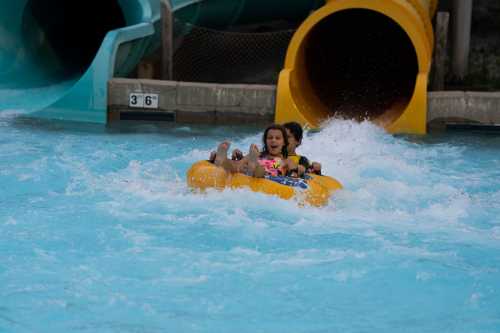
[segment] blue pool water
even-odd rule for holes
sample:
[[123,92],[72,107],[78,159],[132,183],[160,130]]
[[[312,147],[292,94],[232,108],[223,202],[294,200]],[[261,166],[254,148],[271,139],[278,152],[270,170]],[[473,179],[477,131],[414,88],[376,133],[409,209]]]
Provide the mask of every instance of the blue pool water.
[[192,163],[203,158],[223,139],[230,139],[235,147],[246,149],[251,142],[260,142],[260,127],[240,128],[138,124],[107,128],[22,119],[16,111],[0,111],[0,332],[237,332],[242,333],[293,332],[310,333],[339,332],[500,332],[500,135],[438,134],[421,137],[394,137],[369,124],[338,121],[325,126],[321,132],[308,135],[300,152],[323,163],[324,172],[338,178],[345,186],[325,208],[300,207],[295,203],[244,190],[194,194],[185,185],[185,172]]

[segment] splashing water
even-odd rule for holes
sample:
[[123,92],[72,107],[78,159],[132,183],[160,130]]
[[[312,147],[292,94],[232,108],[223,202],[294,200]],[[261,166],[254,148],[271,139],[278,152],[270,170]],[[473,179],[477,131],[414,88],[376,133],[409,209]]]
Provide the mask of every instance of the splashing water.
[[299,152],[322,164],[324,172],[340,180],[345,187],[323,208],[299,207],[296,203],[245,190],[195,194],[185,184],[185,172],[194,161],[205,159],[218,142],[229,138],[235,147],[246,150],[251,142],[261,142],[260,128],[195,127],[145,124],[106,128],[21,119],[15,111],[2,111],[0,119],[0,332],[282,332],[286,331],[307,332],[498,332],[500,321],[500,136],[468,135],[391,136],[371,124],[336,121],[326,125],[319,133],[307,133]]

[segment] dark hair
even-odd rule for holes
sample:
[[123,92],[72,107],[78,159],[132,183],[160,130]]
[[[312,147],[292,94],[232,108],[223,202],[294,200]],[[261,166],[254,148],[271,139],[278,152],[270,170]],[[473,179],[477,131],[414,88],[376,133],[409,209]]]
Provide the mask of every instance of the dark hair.
[[283,125],[283,126],[291,132],[297,142],[300,144],[302,140],[303,136],[303,131],[302,127],[299,123],[295,122],[288,122]]
[[286,130],[284,126],[277,124],[272,124],[265,129],[263,136],[263,150],[261,154],[261,156],[269,154],[269,152],[266,141],[268,133],[271,130],[280,130],[282,133],[284,140],[284,145],[282,149],[282,153],[284,158],[288,158],[288,140]]

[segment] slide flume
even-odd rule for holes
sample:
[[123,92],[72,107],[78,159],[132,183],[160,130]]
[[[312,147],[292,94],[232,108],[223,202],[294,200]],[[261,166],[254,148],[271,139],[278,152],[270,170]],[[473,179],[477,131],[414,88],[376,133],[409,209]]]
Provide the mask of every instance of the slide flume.
[[322,121],[332,117],[348,118],[361,120],[368,119],[379,124],[392,133],[413,133],[422,134],[426,132],[427,84],[431,63],[434,40],[431,20],[436,10],[438,0],[328,0],[324,6],[310,15],[302,24],[293,37],[288,50],[284,67],[280,74],[278,86],[276,122],[295,120],[313,127],[319,126]]

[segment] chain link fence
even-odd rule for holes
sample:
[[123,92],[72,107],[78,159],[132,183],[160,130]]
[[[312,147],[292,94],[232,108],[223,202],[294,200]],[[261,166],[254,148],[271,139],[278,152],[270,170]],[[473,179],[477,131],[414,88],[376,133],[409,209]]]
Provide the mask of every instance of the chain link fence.
[[287,48],[295,31],[294,29],[258,32],[246,32],[224,31],[201,27],[176,19],[174,23],[174,42],[173,73],[175,81],[184,81],[218,83],[267,84],[276,84],[279,73],[283,66]]

